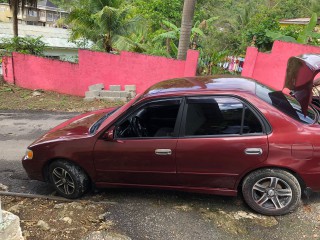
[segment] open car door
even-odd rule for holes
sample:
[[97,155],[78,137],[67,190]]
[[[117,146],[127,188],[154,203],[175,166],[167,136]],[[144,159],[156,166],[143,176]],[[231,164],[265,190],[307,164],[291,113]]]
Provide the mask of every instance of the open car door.
[[320,71],[320,54],[304,54],[299,56],[289,58],[287,66],[285,83],[283,88],[287,88],[292,91],[292,95],[297,99],[301,106],[303,114],[307,115],[308,106],[312,100],[313,92],[312,90],[314,86],[320,85],[320,81],[314,81],[315,77]]

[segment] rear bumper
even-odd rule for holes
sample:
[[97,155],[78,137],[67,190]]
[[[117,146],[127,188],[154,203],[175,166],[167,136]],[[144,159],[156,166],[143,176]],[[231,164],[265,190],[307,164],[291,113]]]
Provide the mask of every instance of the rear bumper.
[[320,192],[320,172],[316,172],[318,173],[311,173],[301,174],[301,176],[304,181],[306,185],[306,187],[310,188],[313,192]]

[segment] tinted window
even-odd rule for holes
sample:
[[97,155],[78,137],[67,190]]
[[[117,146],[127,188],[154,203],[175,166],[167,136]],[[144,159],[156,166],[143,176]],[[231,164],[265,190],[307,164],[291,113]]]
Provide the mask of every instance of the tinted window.
[[207,98],[189,98],[187,101],[187,108],[185,130],[185,136],[208,135],[216,135],[237,134],[262,133],[262,127],[260,121],[252,111],[246,107],[244,105],[240,100],[230,97],[213,97]]
[[263,133],[263,129],[261,123],[257,117],[249,108],[245,107],[244,110],[245,112],[244,117],[243,130],[243,134],[250,133]]
[[173,137],[179,109],[181,100],[173,100],[154,102],[146,105],[142,107],[137,110],[132,114],[123,120],[119,125],[116,130],[116,136],[119,138],[125,138],[148,137]]
[[286,95],[281,91],[275,91],[265,86],[261,85],[257,83],[256,86],[256,95],[261,99],[273,106],[284,113],[297,120],[304,123],[310,123],[308,124],[314,123],[316,118],[316,114],[314,110],[311,108],[309,108],[306,117],[302,112],[302,110],[300,105],[298,101],[294,98],[290,96]]

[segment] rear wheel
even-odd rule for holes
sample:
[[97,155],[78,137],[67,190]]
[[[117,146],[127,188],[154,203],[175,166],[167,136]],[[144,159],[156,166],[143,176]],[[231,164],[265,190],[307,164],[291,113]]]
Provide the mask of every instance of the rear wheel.
[[61,160],[59,160],[52,163],[49,167],[49,177],[51,182],[54,186],[58,193],[64,197],[72,199],[77,198],[84,194],[89,188],[90,183],[89,179],[87,175],[80,167],[73,164],[69,162]]
[[291,212],[297,208],[299,204],[301,197],[301,188],[299,183],[295,176],[288,172],[283,170],[277,169],[262,169],[257,171],[253,172],[246,177],[243,182],[242,189],[243,196],[247,204],[254,210],[262,214],[269,215],[282,215]]

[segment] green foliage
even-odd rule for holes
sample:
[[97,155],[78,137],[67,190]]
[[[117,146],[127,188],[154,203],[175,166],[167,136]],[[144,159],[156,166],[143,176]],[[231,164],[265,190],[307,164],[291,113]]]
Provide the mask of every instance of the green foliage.
[[275,32],[268,30],[266,32],[266,36],[270,38],[274,41],[275,40],[279,40],[289,42],[297,42],[296,39],[296,38],[286,35],[285,35],[280,32]]
[[183,5],[183,1],[179,0],[132,0],[132,5],[136,6],[136,13],[144,18],[149,25],[151,32],[161,28],[163,21],[168,21],[176,25],[181,25],[181,16]]
[[[125,50],[170,57],[175,57],[180,33],[181,17],[183,6],[183,0],[53,0],[67,5],[70,3],[74,6],[69,18],[69,23],[72,28],[72,38],[80,47],[87,47],[93,44],[93,49],[106,51],[115,50]],[[248,46],[256,46],[261,51],[269,51],[275,39],[290,41],[297,40],[300,36],[302,42],[310,44],[320,44],[317,40],[318,34],[309,30],[304,32],[301,27],[291,26],[284,28],[280,28],[279,19],[307,17],[313,12],[320,14],[320,7],[319,0],[224,0],[197,0],[193,27],[190,42],[190,48],[195,48],[201,51],[202,56],[209,58],[227,52],[231,55],[244,54]],[[140,23],[143,18],[143,25]]]
[[320,15],[320,7],[319,0],[311,0],[310,11],[316,13],[319,17]]
[[269,37],[267,35],[267,30],[269,30],[276,31],[280,29],[280,24],[279,26],[278,20],[275,14],[270,14],[270,11],[266,9],[265,11],[259,13],[254,15],[251,19],[247,26],[247,30],[245,34],[245,44],[248,45],[253,45],[263,51],[267,51],[271,49],[272,48],[273,40]]
[[[71,40],[73,41],[85,39],[93,42],[95,48],[109,52],[118,49],[113,49],[121,45],[118,41],[124,42],[124,38],[128,37],[136,31],[140,27],[141,19],[139,16],[132,17],[133,9],[131,5],[126,5],[124,0],[81,0],[81,5],[73,10],[66,21],[71,25]],[[125,43],[130,44],[129,40]]]
[[308,6],[312,5],[310,0],[285,0],[287,1],[280,0],[276,0],[274,5],[274,9],[276,13],[279,18],[294,18],[305,17],[310,15],[310,9],[308,9]]
[[[304,44],[308,43],[311,37],[312,33],[314,37],[317,36],[313,34],[314,28],[316,27],[317,21],[317,14],[315,13],[313,13],[310,19],[310,21],[301,32],[298,37],[297,40],[298,43],[302,43]],[[318,38],[320,38],[320,34],[318,34]]]
[[219,67],[218,66],[219,63],[223,62],[223,61],[227,55],[228,57],[228,51],[213,52],[210,54],[206,54],[201,48],[200,51],[200,57],[198,63],[198,74],[203,75],[225,74],[227,73],[230,74],[230,72]]
[[76,0],[50,0],[53,4],[62,9],[67,10],[69,9],[77,3],[80,1]]
[[18,52],[26,54],[30,54],[40,56],[42,56],[45,48],[46,47],[45,43],[41,40],[41,37],[36,38],[28,37],[16,37],[12,38],[2,38],[0,41],[0,48],[5,50],[7,53]]
[[[179,27],[168,21],[163,20],[163,29],[159,31],[158,30],[159,34],[156,35],[152,40],[153,42],[164,43],[165,41],[166,46],[166,50],[169,55],[176,58],[177,54],[179,37],[180,37],[180,27]],[[207,25],[206,24],[218,19],[215,17],[208,20],[205,20],[200,23],[200,21],[197,21],[194,26],[191,30],[190,43],[190,48],[197,48],[199,39],[200,38],[204,36],[204,31]]]
[[163,20],[163,24],[164,32],[160,33],[160,34],[153,38],[153,41],[166,40],[166,39],[177,40],[179,39],[180,32],[180,28],[175,25],[169,21]]
[[279,40],[304,44],[320,45],[318,41],[319,38],[320,40],[320,33],[315,33],[314,30],[316,26],[317,22],[317,14],[313,13],[309,23],[304,27],[299,29],[297,28],[296,27],[296,31],[291,31],[295,29],[293,28],[290,29],[286,28],[277,32],[272,31],[268,30],[267,32],[267,36],[271,38],[274,42],[274,40]]

